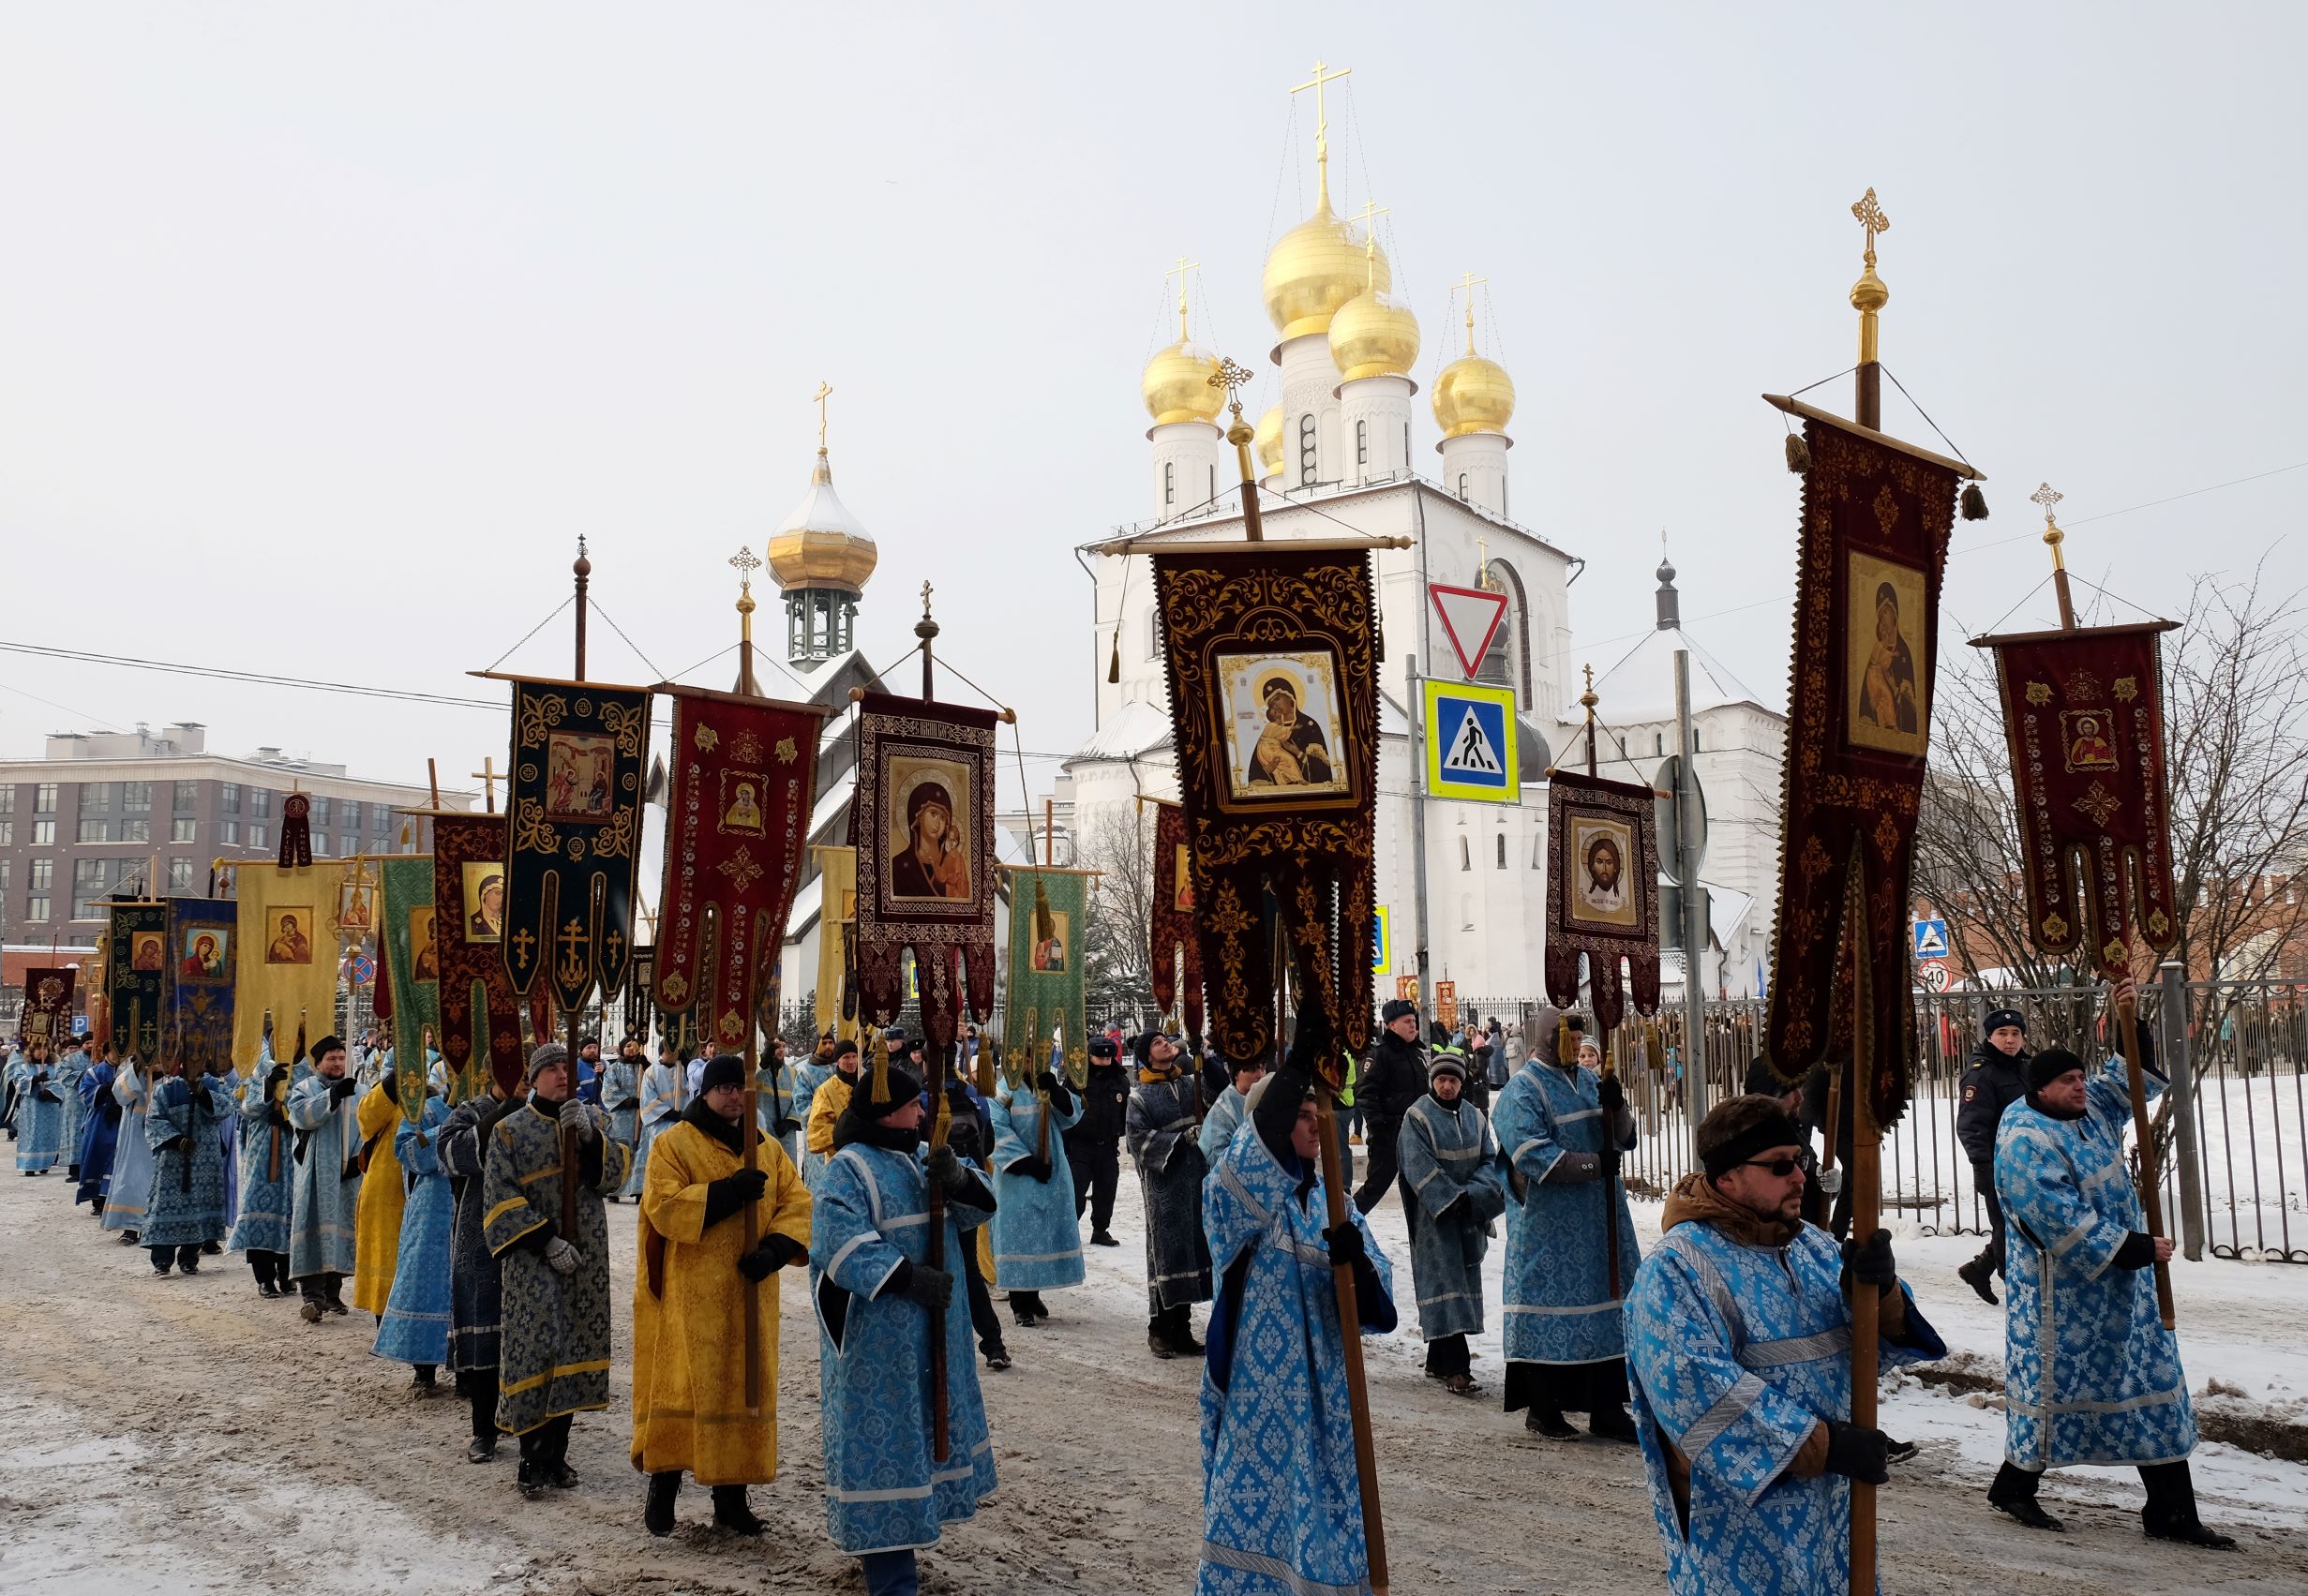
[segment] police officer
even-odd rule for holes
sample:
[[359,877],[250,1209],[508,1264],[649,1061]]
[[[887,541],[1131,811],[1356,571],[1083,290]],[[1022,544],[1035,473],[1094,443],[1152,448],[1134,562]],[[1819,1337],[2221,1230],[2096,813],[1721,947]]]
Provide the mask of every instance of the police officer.
[[1112,1248],[1121,1245],[1109,1232],[1118,1186],[1119,1144],[1125,1131],[1131,1080],[1119,1061],[1117,1045],[1106,1036],[1094,1036],[1087,1044],[1088,1064],[1082,1118],[1061,1133],[1074,1185],[1077,1218],[1088,1208],[1094,1224],[1089,1245]]
[[1996,1187],[1994,1158],[1998,1129],[2007,1108],[2028,1092],[2024,1018],[2016,1008],[2001,1007],[1988,1011],[1971,1066],[1960,1081],[1956,1133],[1971,1161],[1976,1188],[1986,1201],[1991,1226],[1990,1241],[1981,1253],[1958,1268],[1957,1274],[1986,1303],[1999,1303],[1991,1279],[2005,1268],[2005,1220]]

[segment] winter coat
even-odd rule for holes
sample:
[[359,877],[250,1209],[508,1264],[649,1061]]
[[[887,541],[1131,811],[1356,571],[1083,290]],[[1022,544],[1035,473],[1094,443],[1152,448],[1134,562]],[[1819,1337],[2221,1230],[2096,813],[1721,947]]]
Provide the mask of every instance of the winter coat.
[[1128,1104],[1132,1089],[1129,1073],[1120,1063],[1091,1064],[1081,1096],[1084,1108],[1080,1118],[1064,1131],[1067,1140],[1085,1143],[1117,1141],[1126,1132]]
[[1993,1166],[1998,1129],[2007,1107],[2026,1095],[2028,1052],[2008,1057],[1989,1041],[1982,1040],[1974,1049],[1970,1066],[1960,1080],[1956,1134],[1973,1166]]
[[1427,1093],[1429,1083],[1424,1051],[1390,1031],[1385,1031],[1367,1059],[1356,1098],[1368,1123],[1385,1128],[1389,1141],[1396,1135],[1406,1113]]

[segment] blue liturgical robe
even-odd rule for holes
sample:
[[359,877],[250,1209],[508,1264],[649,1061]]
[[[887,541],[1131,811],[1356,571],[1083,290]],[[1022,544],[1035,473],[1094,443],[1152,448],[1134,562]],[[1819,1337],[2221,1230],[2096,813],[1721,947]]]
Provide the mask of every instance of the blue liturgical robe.
[[210,1077],[176,1077],[161,1081],[154,1090],[144,1137],[154,1155],[154,1174],[141,1240],[145,1246],[182,1245],[222,1241],[225,1235],[223,1163],[217,1124],[229,1112],[229,1089],[224,1079]]
[[131,1061],[118,1067],[111,1090],[122,1110],[102,1228],[109,1231],[139,1231],[142,1227],[154,1178],[154,1157],[146,1138],[147,1109],[151,1096],[147,1069]]
[[75,1201],[81,1203],[101,1201],[105,1196],[115,1154],[121,1108],[110,1090],[117,1073],[110,1062],[99,1062],[82,1074],[77,1089],[83,1105],[84,1128],[77,1157],[82,1172]]
[[316,1071],[292,1083],[286,1111],[295,1148],[291,1184],[292,1212],[288,1247],[290,1278],[300,1279],[325,1274],[352,1275],[355,1264],[357,1196],[362,1178],[356,1156],[362,1142],[355,1117],[358,1091],[332,1107],[330,1081]]
[[[1610,1290],[1605,1216],[1619,1228],[1620,1288],[1624,1294],[1641,1259],[1623,1182],[1550,1180],[1566,1154],[1603,1154],[1607,1143],[1596,1073],[1581,1066],[1568,1071],[1533,1058],[1515,1073],[1493,1103],[1491,1122],[1502,1163],[1508,1169],[1507,1245],[1504,1272],[1504,1354],[1508,1361],[1573,1365],[1614,1359],[1626,1354],[1621,1305]],[[1635,1144],[1631,1128],[1620,1143],[1621,1151]]]
[[657,1136],[675,1126],[689,1096],[677,1065],[662,1062],[650,1066],[643,1075],[639,1088],[638,1140],[634,1149],[631,1173],[620,1195],[639,1200],[650,1150]]
[[1399,1140],[1399,1170],[1419,1207],[1419,1218],[1411,1234],[1413,1274],[1422,1338],[1431,1342],[1459,1334],[1479,1334],[1485,1326],[1482,1268],[1494,1221],[1506,1211],[1508,1192],[1489,1124],[1479,1108],[1462,1098],[1448,1106],[1431,1095],[1416,1101],[1406,1113]]
[[[267,1104],[267,1082],[275,1065],[267,1043],[261,1051],[254,1071],[241,1081],[238,1091],[240,1129],[238,1210],[233,1218],[229,1247],[234,1251],[288,1252],[292,1210],[294,1133],[286,1121],[285,1105]],[[311,1073],[309,1065],[299,1060],[286,1083],[289,1090]]]
[[[1013,1087],[1005,1081],[988,1104],[995,1133],[994,1185],[997,1206],[990,1224],[996,1284],[1001,1290],[1037,1290],[1081,1285],[1087,1276],[1078,1219],[1075,1212],[1072,1178],[1062,1133],[1081,1119],[1085,1108],[1080,1095],[1072,1093],[1069,1111],[1054,1112],[1029,1082]],[[1044,1182],[1016,1168],[1036,1156],[1043,1113],[1051,1113],[1046,1156],[1054,1171]]]
[[443,1097],[428,1095],[418,1122],[401,1118],[395,1132],[394,1153],[407,1186],[393,1282],[372,1350],[378,1356],[417,1365],[438,1365],[446,1362],[452,1313],[450,1249],[454,1204],[448,1178],[440,1162],[440,1141],[448,1111]]
[[[19,1052],[9,1064],[7,1074],[15,1088],[15,1123],[19,1134],[15,1145],[15,1167],[21,1171],[43,1171],[56,1164],[63,1156],[64,1093],[57,1082],[52,1063],[36,1066],[27,1053]],[[33,1082],[36,1074],[46,1077],[36,1089]]]

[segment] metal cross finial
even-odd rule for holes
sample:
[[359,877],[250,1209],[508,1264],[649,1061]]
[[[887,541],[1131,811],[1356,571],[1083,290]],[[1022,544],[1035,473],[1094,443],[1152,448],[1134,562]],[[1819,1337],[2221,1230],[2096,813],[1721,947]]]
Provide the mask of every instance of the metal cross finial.
[[1878,203],[1875,190],[1870,186],[1862,199],[1851,207],[1852,216],[1860,221],[1866,235],[1865,261],[1866,266],[1872,267],[1876,264],[1875,238],[1880,234],[1888,231],[1891,224]]
[[934,589],[929,581],[923,580],[921,590],[924,619],[929,619],[931,612],[931,599]]
[[742,586],[746,591],[750,589],[750,574],[763,562],[752,553],[749,546],[742,545],[737,554],[729,559],[727,564],[740,571]]
[[813,398],[820,410],[820,430],[819,452],[825,452],[827,445],[827,401],[834,391],[831,384],[822,380]]
[[2050,488],[2048,483],[2041,484],[2036,493],[2030,496],[2031,500],[2042,506],[2048,525],[2054,521],[2054,506],[2063,499],[2063,495]]
[[1307,82],[1292,86],[1290,92],[1293,96],[1311,87],[1317,94],[1316,150],[1318,172],[1318,209],[1328,209],[1326,117],[1326,84],[1350,76],[1352,68],[1342,68],[1334,72],[1328,70],[1326,64],[1318,60],[1315,65],[1312,78]]
[[1363,224],[1365,235],[1366,273],[1366,288],[1375,290],[1375,259],[1376,246],[1374,217],[1390,213],[1390,207],[1377,205],[1374,201],[1366,201],[1365,205],[1355,218]]
[[1199,268],[1200,262],[1181,255],[1164,274],[1165,281],[1172,276],[1179,276],[1178,314],[1179,318],[1179,342],[1186,343],[1189,337],[1189,300],[1185,273]]
[[1477,276],[1470,271],[1453,288],[1453,292],[1465,291],[1464,321],[1466,336],[1466,354],[1470,359],[1476,355],[1474,288],[1487,284],[1488,279]]
[[1222,357],[1218,371],[1206,380],[1208,386],[1227,390],[1232,411],[1236,421],[1242,420],[1242,408],[1238,390],[1253,380],[1254,373],[1229,357]]
[[1588,718],[1592,720],[1595,708],[1600,701],[1594,689],[1594,674],[1592,664],[1582,666],[1584,684],[1584,691],[1579,702],[1587,709]]

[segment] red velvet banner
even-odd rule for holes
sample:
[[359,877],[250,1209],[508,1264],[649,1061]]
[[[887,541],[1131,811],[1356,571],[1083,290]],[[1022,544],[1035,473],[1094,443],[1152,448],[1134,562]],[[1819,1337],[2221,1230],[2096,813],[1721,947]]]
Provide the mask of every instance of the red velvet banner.
[[35,1040],[46,1040],[54,1048],[71,1034],[74,989],[79,972],[72,966],[34,967],[25,970],[22,1001],[19,1017],[19,1039],[26,1045]]
[[1166,1016],[1178,1011],[1182,996],[1184,1027],[1191,1036],[1200,1037],[1205,1022],[1202,961],[1194,925],[1195,901],[1185,813],[1179,805],[1165,802],[1155,805],[1157,816],[1152,850],[1149,967],[1152,992],[1158,1008]]
[[1658,921],[1656,807],[1652,788],[1556,770],[1550,779],[1548,830],[1550,857],[1545,950],[1545,985],[1550,1001],[1567,1010],[1580,1001],[1581,955],[1584,954],[1595,1022],[1606,1033],[1622,1022],[1626,998],[1621,974],[1622,958],[1629,962],[1634,1006],[1644,1016],[1656,1012],[1660,999],[1660,941]]
[[1926,761],[1940,590],[1958,479],[1955,470],[1876,438],[1816,418],[1805,428],[1811,459],[1804,488],[1782,827],[1782,855],[1766,1052],[1783,1079],[1797,1079],[1831,1052],[1845,1006],[1878,1126],[1890,1126],[1904,1110],[1915,1046],[1908,928],[1913,841]]
[[800,878],[808,824],[816,798],[815,756],[824,712],[814,707],[689,688],[667,687],[674,704],[672,780],[659,932],[651,973],[657,1002],[669,1013],[696,1012],[717,1051],[740,1052],[761,996],[773,991],[790,908]]
[[2179,932],[2167,834],[2168,807],[2161,698],[2160,634],[2172,623],[2157,622],[1979,639],[1995,650],[2027,867],[2027,897],[2034,941],[2047,954],[2080,952],[2109,978],[2129,971],[2131,941],[2136,937],[2159,953],[2174,947]]

